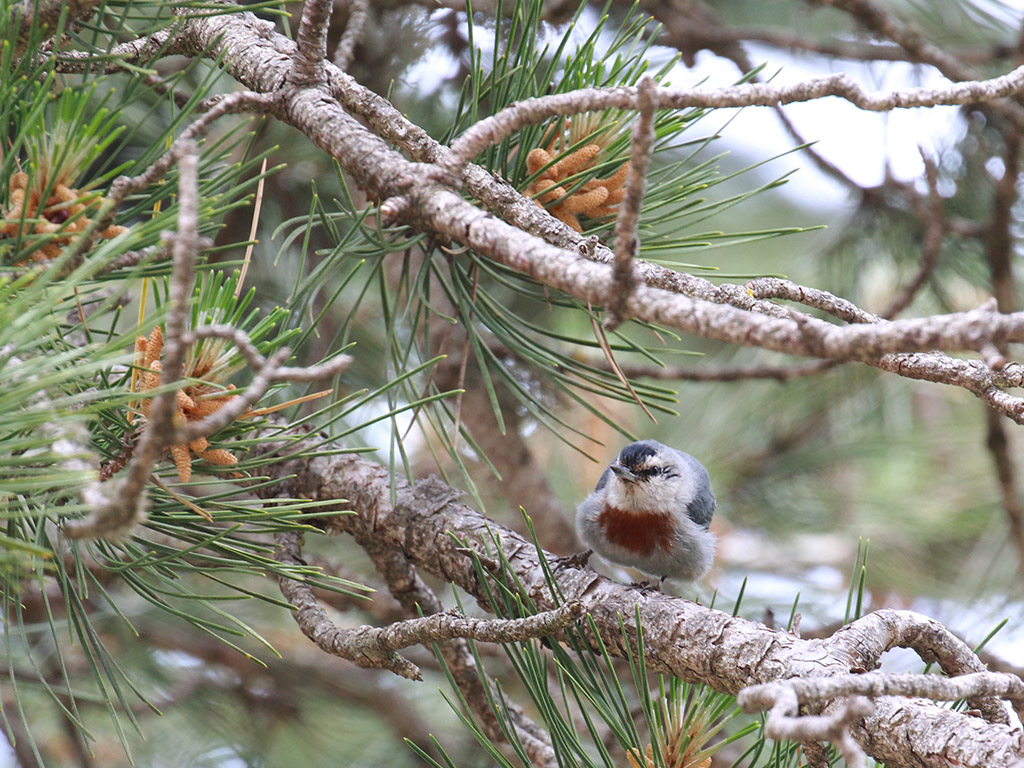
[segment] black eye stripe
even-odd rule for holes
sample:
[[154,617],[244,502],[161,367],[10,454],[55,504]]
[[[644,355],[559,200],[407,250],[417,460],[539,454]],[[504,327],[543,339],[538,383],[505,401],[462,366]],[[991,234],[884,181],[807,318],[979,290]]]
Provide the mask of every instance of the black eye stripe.
[[652,476],[664,474],[669,474],[667,468],[658,466],[657,466],[638,469],[635,474],[642,476]]

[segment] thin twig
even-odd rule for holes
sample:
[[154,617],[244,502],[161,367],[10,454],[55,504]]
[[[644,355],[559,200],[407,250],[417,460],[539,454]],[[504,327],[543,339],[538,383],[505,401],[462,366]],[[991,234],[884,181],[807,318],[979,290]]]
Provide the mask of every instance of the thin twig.
[[[985,253],[991,274],[993,294],[1000,312],[1007,313],[1015,311],[1017,306],[1013,268],[1014,242],[1013,235],[1014,219],[1012,211],[1019,197],[1017,190],[1020,168],[1021,133],[1013,130],[1003,131],[1005,144],[1003,155],[1003,176],[996,184],[991,208],[992,212],[985,244]],[[1002,503],[1008,524],[1009,534],[1017,552],[1019,572],[1024,575],[1024,507],[1021,502],[1017,471],[1002,416],[989,408],[987,415],[987,431],[986,446],[992,456]],[[1006,346],[991,344],[981,350],[986,363],[995,370],[1001,370],[1006,364]]]
[[178,89],[166,82],[163,78],[156,75],[147,75],[143,77],[143,83],[151,88],[157,93],[163,95],[170,94],[176,106],[180,109],[185,109],[192,100],[193,94],[183,90]]
[[[897,44],[907,52],[912,60],[932,65],[947,78],[953,81],[972,81],[978,77],[977,71],[943,47],[926,38],[920,30],[905,24],[885,7],[873,0],[808,0],[819,5],[836,7],[852,15],[867,28]],[[1006,122],[1018,133],[1024,132],[1024,106],[1016,100],[1000,98],[983,103],[982,108]]]
[[[492,643],[517,642],[553,634],[575,622],[584,613],[580,602],[566,604],[561,608],[521,619],[478,619],[447,612],[435,613],[428,616],[394,623],[382,628],[364,626],[353,630],[342,629],[333,624],[317,602],[310,586],[282,574],[278,579],[282,593],[296,609],[294,617],[302,631],[324,651],[346,659],[362,667],[386,669],[400,676],[416,680],[422,679],[418,667],[397,654],[398,650],[420,644],[428,644],[456,638],[469,638]],[[274,535],[278,545],[276,558],[284,564],[303,565],[298,532],[282,532]]]
[[[687,5],[687,14],[652,12],[666,26],[670,43],[676,47],[686,56],[696,54],[694,46],[703,43],[710,43],[709,49],[733,62],[744,77],[756,69],[739,39],[730,40],[729,35],[736,30],[727,30],[722,24],[716,12],[705,3]],[[802,147],[801,152],[806,156],[824,173],[831,176],[846,187],[863,192],[862,187],[818,151],[800,132],[782,106],[776,106],[774,110],[783,127],[797,145]],[[897,46],[866,46],[881,51],[903,53]],[[759,74],[755,73],[748,82],[763,82]],[[756,35],[753,40],[759,39]]]
[[248,244],[244,253],[243,262],[237,281],[234,294],[236,299],[240,297],[244,283],[251,261],[256,241],[266,179],[266,173],[268,158],[264,158],[262,163],[255,197]]
[[369,0],[350,0],[348,8],[348,22],[334,53],[334,63],[340,70],[347,70],[351,64],[355,49],[368,17]]
[[70,50],[60,50],[52,54],[56,71],[65,74],[80,74],[85,72],[110,74],[127,70],[130,65],[149,61],[158,55],[171,56],[180,53],[172,28],[159,30],[151,35],[120,43],[102,56],[97,56],[90,52]]
[[296,38],[297,48],[293,56],[292,68],[288,77],[289,83],[299,86],[308,86],[322,83],[326,80],[325,60],[327,56],[327,40],[331,10],[333,6],[332,0],[305,0],[302,7],[302,13]]
[[[794,379],[817,375],[841,364],[835,361],[825,360],[795,362],[790,365],[771,365],[710,369],[677,366],[665,367],[655,365],[629,364],[620,366],[619,370],[630,379],[641,378],[669,381],[714,382],[730,382],[748,380],[762,380],[766,379],[784,382]],[[587,365],[615,372],[605,360],[587,359]]]
[[142,173],[134,177],[121,176],[115,180],[92,221],[65,250],[63,256],[71,268],[78,265],[86,252],[91,248],[99,234],[112,224],[119,206],[129,195],[143,190],[165,175],[174,164],[179,161],[188,146],[215,121],[224,115],[255,110],[267,105],[268,97],[249,91],[242,91],[225,97],[206,113],[190,125],[162,156]]
[[934,161],[920,147],[919,149],[925,169],[925,177],[929,193],[927,203],[921,212],[925,228],[921,249],[921,261],[917,273],[902,289],[880,316],[886,319],[892,319],[908,306],[931,274],[938,262],[945,230],[945,210],[944,201],[938,189],[938,172]]
[[201,437],[208,437],[239,418],[275,384],[286,381],[293,382],[309,382],[335,376],[352,362],[351,356],[342,354],[315,365],[303,367],[286,367],[281,364],[292,354],[288,347],[279,348],[268,359],[261,354],[244,331],[236,327],[228,325],[208,325],[193,329],[182,336],[183,342],[186,346],[201,338],[217,337],[231,340],[248,365],[255,371],[255,375],[244,391],[205,418],[182,427],[175,432],[170,444],[189,443]]
[[594,336],[605,357],[606,365],[632,397],[634,401],[651,421],[656,424],[657,420],[653,414],[637,393],[628,378],[623,372],[614,356],[614,352],[608,340],[606,331],[598,322],[592,308],[588,302],[587,308]]
[[[945,88],[929,89],[919,88],[868,94],[848,75],[840,73],[787,86],[774,86],[762,83],[712,89],[702,88],[658,88],[658,102],[661,108],[683,109],[692,107],[717,108],[778,105],[816,100],[829,96],[838,96],[866,111],[890,111],[894,109],[988,102],[1017,93],[1024,87],[1024,66],[994,79],[956,83]],[[451,154],[441,162],[442,167],[455,178],[459,178],[465,164],[482,151],[526,126],[538,124],[552,117],[611,108],[637,109],[637,87],[620,86],[605,88],[589,88],[523,100],[471,126],[451,145]],[[1024,114],[1019,123],[1024,129]]]
[[824,290],[802,286],[782,278],[762,277],[750,281],[745,285],[751,296],[759,299],[778,298],[792,301],[824,311],[846,322],[858,324],[879,322],[879,317],[861,309],[848,300],[836,296]]
[[632,134],[631,149],[625,196],[619,208],[615,229],[615,257],[609,296],[606,306],[608,315],[605,321],[606,331],[615,330],[625,319],[625,308],[637,282],[633,264],[640,245],[638,232],[639,220],[655,138],[655,119],[658,102],[657,84],[651,76],[645,75],[638,84],[637,96],[639,116]]
[[199,246],[198,225],[198,147],[192,139],[177,142],[181,156],[177,163],[180,172],[178,230],[172,237],[172,270],[165,326],[167,330],[160,381],[163,390],[153,400],[150,407],[148,427],[142,432],[123,477],[108,484],[114,487],[103,503],[95,505],[91,514],[83,519],[64,522],[64,531],[71,539],[120,534],[134,525],[143,512],[148,481],[153,468],[166,447],[164,436],[174,432],[173,417],[176,391],[166,386],[180,378],[184,361],[184,348],[181,342],[191,298],[195,260]]

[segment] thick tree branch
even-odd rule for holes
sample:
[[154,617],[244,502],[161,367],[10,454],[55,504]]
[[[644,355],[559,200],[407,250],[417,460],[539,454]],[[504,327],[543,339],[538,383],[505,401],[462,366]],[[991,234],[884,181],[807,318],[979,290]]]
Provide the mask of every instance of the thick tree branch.
[[[984,672],[984,667],[964,644],[932,620],[911,612],[886,610],[868,615],[825,640],[807,640],[680,599],[617,584],[566,561],[552,561],[559,586],[568,601],[579,600],[592,617],[601,639],[612,654],[625,657],[637,646],[633,614],[638,607],[649,668],[734,694],[750,684],[802,678],[828,678],[876,668],[883,652],[894,647],[912,647],[927,661],[937,660],[948,675]],[[285,461],[270,468],[271,475],[283,479],[273,493],[322,499],[348,499],[344,506],[356,514],[325,519],[324,525],[399,553],[412,564],[460,586],[486,606],[486,592],[466,551],[467,547],[483,555],[499,543],[529,598],[543,611],[556,608],[535,548],[528,541],[454,500],[454,490],[433,479],[421,481],[414,487],[397,478],[394,504],[386,470],[355,455]],[[1014,765],[1024,759],[1024,735],[1001,722],[988,722],[913,699],[885,696],[874,699],[875,712],[854,729],[854,738],[873,757],[895,764],[925,768],[941,765],[987,768],[996,765]],[[999,702],[982,698],[983,710],[998,718]],[[942,754],[945,762],[935,763],[935,754]]]

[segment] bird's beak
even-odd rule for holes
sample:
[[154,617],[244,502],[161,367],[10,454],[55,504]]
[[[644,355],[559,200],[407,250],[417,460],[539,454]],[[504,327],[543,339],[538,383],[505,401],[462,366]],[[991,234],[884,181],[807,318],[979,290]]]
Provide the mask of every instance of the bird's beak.
[[619,478],[630,483],[636,483],[640,478],[635,474],[617,462],[611,464],[609,467],[614,474]]

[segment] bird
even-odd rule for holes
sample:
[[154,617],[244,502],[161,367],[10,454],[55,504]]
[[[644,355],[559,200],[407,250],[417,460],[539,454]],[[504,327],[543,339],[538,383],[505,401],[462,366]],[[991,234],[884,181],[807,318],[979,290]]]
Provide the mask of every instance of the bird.
[[577,508],[576,527],[579,537],[592,551],[610,562],[629,567],[659,580],[659,589],[668,578],[692,582],[702,579],[710,569],[714,559],[716,540],[709,527],[716,504],[708,472],[702,463],[692,456],[648,438],[627,445],[603,473],[594,490]]

